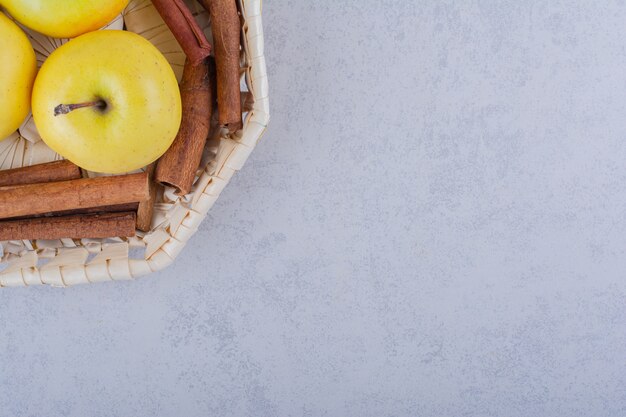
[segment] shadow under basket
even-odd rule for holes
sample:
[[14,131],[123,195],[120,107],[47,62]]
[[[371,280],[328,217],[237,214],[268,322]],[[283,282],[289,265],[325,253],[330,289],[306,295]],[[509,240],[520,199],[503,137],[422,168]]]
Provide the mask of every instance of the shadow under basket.
[[[269,108],[268,85],[264,55],[261,0],[238,0],[241,23],[241,85],[245,100],[242,129],[230,134],[223,129],[207,141],[201,164],[197,172],[192,191],[184,196],[177,196],[173,187],[162,187],[157,196],[150,230],[146,232],[137,231],[136,236],[130,238],[35,240],[0,241],[0,287],[28,286],[45,284],[62,287],[78,284],[133,279],[162,269],[171,264],[194,233],[236,171],[241,168],[263,134],[269,122]],[[40,162],[43,158],[37,158],[37,152],[51,152],[39,142],[36,147],[26,141],[22,148],[29,147],[30,157],[11,167],[27,166]],[[208,17],[198,16],[204,12],[199,6],[194,12],[199,20],[205,19],[207,28],[209,24]],[[170,61],[175,71],[182,70],[183,56],[177,64]],[[140,4],[147,7],[144,1],[130,1],[129,8]]]

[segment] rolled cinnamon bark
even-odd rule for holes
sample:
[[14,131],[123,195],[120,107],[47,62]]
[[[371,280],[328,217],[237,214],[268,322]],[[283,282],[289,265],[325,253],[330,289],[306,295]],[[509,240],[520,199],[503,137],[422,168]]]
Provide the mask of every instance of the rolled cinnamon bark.
[[220,125],[225,126],[232,132],[242,128],[240,89],[240,51],[241,25],[235,0],[200,0],[201,5],[209,12],[214,45],[213,45],[217,71],[217,96]]
[[52,162],[39,164],[30,166],[0,171],[0,186],[5,186],[40,183],[77,179],[81,178],[81,172],[79,167],[67,160],[61,160]]
[[18,220],[34,218],[53,217],[65,216],[81,214],[102,214],[106,213],[133,212],[138,212],[139,202],[134,203],[130,203],[114,205],[68,210],[26,216],[12,217],[9,219],[14,220]]
[[121,213],[89,214],[25,219],[0,221],[0,241],[29,239],[96,238],[121,237],[130,237],[135,235],[136,214],[132,212],[125,212]]
[[137,229],[147,232],[151,229],[151,224],[153,215],[153,211],[157,192],[158,185],[154,179],[154,174],[156,163],[153,163],[146,168],[146,172],[148,176],[149,186],[149,198],[146,200],[139,203],[137,211]]
[[210,87],[209,68],[205,60],[196,66],[188,59],[185,64],[182,81],[180,86],[183,114],[180,129],[172,145],[164,155],[158,161],[155,176],[156,181],[162,184],[175,187],[178,195],[184,195],[190,192],[202,155],[209,131],[212,108],[212,96]]
[[24,216],[30,216],[72,210],[77,210],[139,202],[149,198],[148,175],[144,172],[136,174],[91,178],[36,184],[19,185],[0,187],[0,219]]
[[187,6],[183,0],[151,0],[155,7],[167,25],[187,56],[194,64],[198,64],[211,53],[211,47],[206,37]]

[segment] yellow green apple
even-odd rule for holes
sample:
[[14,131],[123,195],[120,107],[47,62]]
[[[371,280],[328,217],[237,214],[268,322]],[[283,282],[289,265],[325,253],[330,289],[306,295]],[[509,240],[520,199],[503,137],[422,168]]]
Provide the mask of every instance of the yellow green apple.
[[0,140],[5,138],[16,130],[24,120],[30,111],[31,99],[31,92],[37,69],[35,53],[25,33],[12,21],[0,11],[0,39],[2,44],[0,48]]
[[18,21],[29,28],[48,36],[59,38],[72,38],[85,33],[99,29],[114,19],[128,4],[128,0],[4,0],[0,0],[0,4]]
[[33,115],[35,124],[43,140],[51,149],[83,168],[101,173],[121,173],[140,168],[154,161],[166,151],[174,140],[180,126],[182,110],[180,93],[174,72],[162,54],[148,41],[136,34],[126,31],[109,30],[92,32],[73,39],[54,51],[42,65],[33,88]]

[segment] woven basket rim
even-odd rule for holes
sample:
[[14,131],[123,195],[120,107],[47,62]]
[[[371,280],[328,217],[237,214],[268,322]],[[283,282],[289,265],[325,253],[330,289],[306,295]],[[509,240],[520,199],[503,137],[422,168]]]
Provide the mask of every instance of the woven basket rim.
[[[269,92],[264,54],[262,19],[262,0],[237,0],[242,18],[242,43],[245,66],[244,79],[253,100],[252,109],[248,112],[242,129],[234,134],[221,139],[215,158],[207,164],[194,185],[194,191],[183,199],[176,200],[168,212],[168,222],[159,225],[150,232],[130,240],[111,239],[98,242],[87,239],[76,241],[67,239],[55,247],[38,247],[37,242],[23,241],[24,249],[17,253],[7,252],[7,247],[13,242],[0,242],[0,287],[28,286],[44,284],[61,287],[78,284],[131,279],[164,269],[171,264],[194,233],[235,172],[241,168],[265,131],[269,121]],[[133,257],[143,249],[143,259]]]

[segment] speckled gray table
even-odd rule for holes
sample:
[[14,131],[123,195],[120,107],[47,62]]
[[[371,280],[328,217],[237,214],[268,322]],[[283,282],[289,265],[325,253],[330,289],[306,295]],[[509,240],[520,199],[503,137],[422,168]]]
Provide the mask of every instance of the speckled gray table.
[[136,281],[65,289],[37,288],[0,291],[0,416],[624,416],[626,412],[626,7],[623,2],[544,1],[348,1],[268,0],[264,8],[273,115],[270,129],[248,163],[227,188],[188,248],[166,272]]

